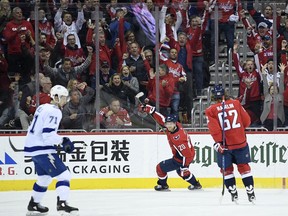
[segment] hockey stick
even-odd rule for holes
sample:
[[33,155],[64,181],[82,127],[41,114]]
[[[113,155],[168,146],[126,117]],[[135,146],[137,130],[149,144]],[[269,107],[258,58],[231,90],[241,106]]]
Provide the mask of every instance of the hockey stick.
[[144,93],[142,92],[138,92],[140,93],[136,94],[135,98],[136,98],[139,104],[143,105],[143,104],[140,99],[140,98],[144,96]]
[[9,137],[9,142],[10,146],[14,152],[24,152],[24,149],[17,149],[12,142],[10,136]]
[[[138,95],[137,93],[135,97],[137,101],[140,105],[146,105],[144,104],[143,104],[141,100],[139,99],[144,96],[144,93],[143,92],[139,92]],[[153,119],[156,124],[158,124],[163,132],[166,133],[164,128],[156,121],[152,115],[148,113],[149,116]]]
[[[222,143],[224,150],[225,148],[225,135],[224,120],[225,116],[224,118],[225,112],[225,95],[223,95],[222,100],[222,142],[224,143]],[[223,153],[222,158],[222,181],[223,179],[222,186],[222,197],[224,196],[225,190],[225,156]]]

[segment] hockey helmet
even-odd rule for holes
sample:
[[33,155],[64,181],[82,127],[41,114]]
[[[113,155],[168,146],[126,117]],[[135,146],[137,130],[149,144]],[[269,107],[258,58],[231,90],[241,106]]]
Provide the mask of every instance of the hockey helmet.
[[216,84],[212,90],[212,93],[215,99],[222,99],[223,95],[224,97],[225,91],[222,86],[223,85],[219,84],[217,86]]
[[167,115],[165,119],[165,123],[168,122],[177,122],[177,116],[174,114],[171,114]]
[[66,97],[67,102],[68,100],[68,94],[69,96],[68,90],[64,87],[60,85],[56,85],[52,87],[50,91],[50,97],[56,102],[60,102],[60,101],[62,97]]

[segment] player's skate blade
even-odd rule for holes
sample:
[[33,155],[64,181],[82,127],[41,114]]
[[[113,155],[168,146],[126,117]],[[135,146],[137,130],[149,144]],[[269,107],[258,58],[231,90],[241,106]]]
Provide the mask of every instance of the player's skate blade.
[[256,198],[254,192],[250,193],[251,194],[247,193],[249,202],[251,202],[254,206],[255,204]]
[[233,202],[238,205],[239,204],[238,201],[238,193],[236,190],[236,193],[231,193],[231,197],[232,201]]
[[78,216],[79,214],[79,209],[75,207],[69,206],[66,201],[60,201],[60,199],[61,198],[57,197],[57,212],[62,216]]
[[197,183],[194,185],[190,185],[188,186],[188,190],[195,190],[193,191],[197,190],[201,190],[202,188],[202,186],[198,180]]
[[58,211],[58,214],[61,216],[80,216],[79,211],[71,211],[70,213],[63,211]]
[[26,214],[26,216],[43,216],[48,215],[48,212],[45,213],[33,212],[28,211]]
[[31,199],[27,208],[28,209],[28,213],[27,211],[26,216],[43,216],[48,214],[49,208],[48,208],[44,206],[43,206],[39,203],[34,202],[34,198],[32,196]]
[[165,186],[161,185],[157,185],[153,188],[157,191],[164,192],[169,192],[170,190],[168,185]]

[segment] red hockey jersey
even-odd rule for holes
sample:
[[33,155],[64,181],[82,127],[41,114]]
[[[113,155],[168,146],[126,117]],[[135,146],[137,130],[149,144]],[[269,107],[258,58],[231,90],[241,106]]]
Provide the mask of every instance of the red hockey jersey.
[[[250,124],[250,118],[248,114],[242,106],[238,100],[232,100],[230,99],[225,101],[224,112],[224,123],[225,143],[225,147],[230,150],[242,148],[246,146],[247,144],[245,130]],[[216,103],[207,108],[205,112],[207,118],[208,126],[210,132],[215,142],[222,142],[223,136],[222,138],[223,112],[222,107],[223,107],[222,103]]]
[[[166,130],[166,133],[168,140],[173,156],[174,159],[185,167],[189,167],[189,164],[193,161],[195,154],[195,150],[192,144],[190,137],[186,131],[184,129],[181,123],[177,122],[176,125],[177,125],[177,129],[173,132],[168,132],[170,131]],[[160,125],[164,126],[165,117],[161,114],[157,112],[153,112],[153,117]]]

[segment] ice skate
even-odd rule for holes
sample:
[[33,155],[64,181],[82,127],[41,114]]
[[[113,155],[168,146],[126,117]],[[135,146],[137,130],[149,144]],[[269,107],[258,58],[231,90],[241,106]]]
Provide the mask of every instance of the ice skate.
[[62,216],[78,216],[79,214],[79,210],[78,208],[69,206],[66,202],[67,201],[60,201],[60,199],[61,198],[57,197],[57,212]]
[[169,186],[167,185],[157,185],[153,188],[157,191],[170,191]]
[[202,189],[202,186],[198,180],[195,185],[189,185],[188,188],[190,190],[198,190]]
[[250,193],[247,193],[249,202],[252,202],[250,203],[255,204],[255,202],[256,198],[254,192]]
[[254,205],[255,203],[254,204],[255,201],[256,199],[254,191],[254,187],[252,185],[244,187],[246,188],[246,190],[248,197],[249,202],[253,203]]
[[27,208],[28,210],[27,214],[25,215],[28,216],[40,216],[47,215],[49,210],[48,208],[41,205],[39,204],[41,203],[35,203],[33,197],[31,197],[31,199],[29,203]]
[[238,203],[238,193],[236,189],[236,187],[234,184],[233,186],[229,186],[228,190],[231,195],[231,199],[233,203],[234,201],[237,205]]
[[238,192],[237,191],[234,193],[231,192],[231,198],[232,202],[236,202],[234,203],[238,204]]

